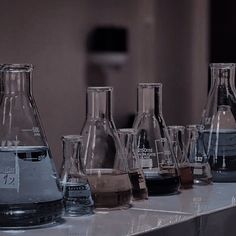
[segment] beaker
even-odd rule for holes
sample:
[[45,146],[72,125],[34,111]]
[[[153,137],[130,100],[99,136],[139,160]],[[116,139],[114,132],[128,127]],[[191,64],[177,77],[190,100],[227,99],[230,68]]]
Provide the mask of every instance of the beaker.
[[203,114],[203,122],[204,128],[203,137],[203,141],[212,171],[213,179],[214,182],[236,182],[236,113],[235,78],[235,64],[221,64],[211,64],[211,79],[212,85]]
[[132,191],[133,199],[135,200],[139,200],[148,199],[148,193],[142,167],[141,166],[137,151],[136,136],[136,132],[134,129],[128,128],[122,128],[124,129],[119,129],[118,132],[123,149],[124,153],[126,159],[127,158],[129,174],[132,186]]
[[180,175],[181,188],[191,188],[193,184],[193,174],[190,165],[189,161],[186,154],[185,139],[185,127],[183,126],[171,125],[173,126],[168,126],[169,134],[170,134],[170,138],[174,153],[177,159]]
[[84,141],[85,149],[84,147],[83,161],[92,191],[92,195],[95,203],[95,208],[106,209],[118,209],[130,207],[130,203],[132,195],[131,192],[131,185],[128,173],[128,169],[127,160],[124,158],[120,141],[113,119],[112,110],[112,87],[88,87],[87,92],[87,105],[86,103],[87,111],[86,120],[82,130],[82,134]]
[[137,130],[137,139],[138,153],[144,173],[149,195],[168,194],[177,193],[180,185],[178,166],[170,142],[170,138],[168,132],[162,113],[162,83],[140,83],[138,86],[138,111],[134,123],[133,128]]
[[61,217],[63,207],[59,181],[45,136],[40,122],[38,113],[32,93],[31,80],[33,67],[31,65],[15,64],[6,64],[0,67],[0,89],[1,93],[0,108],[0,167],[0,227],[23,227],[47,224],[53,222]]
[[94,203],[92,199],[90,186],[81,161],[82,147],[83,149],[82,140],[82,136],[78,135],[66,135],[62,137],[63,147],[63,160],[61,169],[60,173],[61,183],[63,194],[65,209],[65,216],[77,216],[88,215],[93,214],[93,209]]
[[202,125],[196,125],[192,124],[194,125],[188,125],[186,126],[187,136],[186,146],[187,154],[187,158],[188,158],[193,172],[194,184],[202,185],[206,185],[212,183],[212,175],[210,166],[208,162],[208,158],[203,143],[203,136],[204,126]]

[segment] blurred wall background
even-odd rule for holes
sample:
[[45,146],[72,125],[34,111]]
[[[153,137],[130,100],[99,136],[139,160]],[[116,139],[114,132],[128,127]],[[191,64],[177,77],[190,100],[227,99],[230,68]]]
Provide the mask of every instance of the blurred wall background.
[[[52,0],[48,1],[24,0],[0,0],[1,4],[0,25],[0,63],[30,63],[34,64],[33,83],[33,91],[43,125],[58,168],[62,157],[60,137],[64,134],[80,133],[85,117],[85,97],[91,74],[95,78],[99,70],[105,78],[106,84],[114,87],[114,117],[117,127],[130,126],[136,110],[136,87],[139,82],[163,82],[163,112],[167,124],[175,124],[184,125],[198,122],[207,94],[209,34],[209,0],[203,0],[110,0]],[[128,28],[128,60],[122,67],[105,70],[91,67],[85,47],[88,34],[95,27],[105,25],[120,26]],[[98,81],[101,76],[97,76]]]

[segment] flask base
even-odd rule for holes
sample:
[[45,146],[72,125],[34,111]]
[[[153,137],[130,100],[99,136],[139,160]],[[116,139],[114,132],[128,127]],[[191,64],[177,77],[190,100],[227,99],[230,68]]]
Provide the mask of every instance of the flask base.
[[62,215],[63,205],[62,200],[57,200],[55,201],[35,203],[12,204],[0,204],[0,228],[8,229],[17,228],[24,228],[41,227],[45,227],[55,222],[60,220]]

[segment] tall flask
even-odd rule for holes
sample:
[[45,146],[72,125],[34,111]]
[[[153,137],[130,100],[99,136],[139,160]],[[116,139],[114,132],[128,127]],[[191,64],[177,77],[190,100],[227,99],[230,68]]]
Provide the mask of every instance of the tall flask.
[[62,195],[57,175],[48,145],[40,122],[38,113],[32,93],[31,83],[32,65],[11,64],[0,67],[0,122],[0,204],[0,227],[24,227],[50,223],[61,217],[62,211]]
[[236,182],[236,111],[236,107],[235,76],[235,64],[211,64],[211,80],[212,84],[211,88],[204,111],[203,110],[202,122],[204,126],[203,140],[211,168],[212,169],[213,181],[218,182]]
[[138,111],[134,123],[133,128],[137,130],[137,139],[138,153],[144,173],[149,195],[170,194],[177,193],[180,185],[179,174],[177,163],[170,141],[170,138],[168,132],[162,113],[162,84],[158,83],[140,83],[138,86]]
[[87,90],[87,115],[85,123],[82,130],[82,135],[84,138],[84,143],[85,147],[84,151],[83,160],[90,185],[92,190],[92,194],[96,208],[105,209],[116,209],[127,208],[130,206],[131,196],[131,185],[128,172],[127,160],[123,157],[122,149],[117,131],[113,121],[112,110],[112,87],[89,87]]

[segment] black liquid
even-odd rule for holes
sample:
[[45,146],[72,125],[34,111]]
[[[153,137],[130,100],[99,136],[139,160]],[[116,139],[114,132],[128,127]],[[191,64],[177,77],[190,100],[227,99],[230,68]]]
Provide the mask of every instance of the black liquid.
[[178,193],[180,185],[180,180],[178,176],[174,176],[167,174],[158,174],[154,176],[149,176],[145,175],[146,183],[148,189],[148,193],[150,196],[161,195],[175,194]]
[[222,156],[218,156],[216,160],[211,156],[210,155],[209,162],[212,172],[212,177],[214,182],[236,182],[236,156],[227,156],[223,158]]
[[56,201],[44,202],[40,203],[18,204],[13,204],[9,205],[5,204],[0,204],[0,227],[9,228],[14,227],[21,227],[19,228],[41,225],[51,223],[61,218],[63,206],[62,200],[58,200]]

